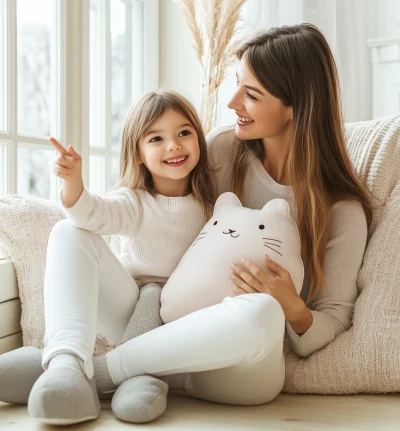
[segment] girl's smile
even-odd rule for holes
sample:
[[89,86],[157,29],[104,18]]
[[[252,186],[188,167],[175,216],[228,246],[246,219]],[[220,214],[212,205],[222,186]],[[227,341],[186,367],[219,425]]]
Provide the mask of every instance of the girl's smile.
[[178,167],[183,165],[187,160],[189,156],[185,155],[183,156],[179,156],[164,160],[163,163],[164,163],[169,166],[174,167]]

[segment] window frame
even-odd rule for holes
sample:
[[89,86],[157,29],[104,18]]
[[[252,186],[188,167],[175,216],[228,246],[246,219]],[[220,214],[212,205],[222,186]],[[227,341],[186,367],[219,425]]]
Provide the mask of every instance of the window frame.
[[[119,151],[111,151],[111,139],[105,139],[106,146],[102,148],[89,148],[90,70],[89,60],[90,38],[90,0],[55,0],[54,17],[59,25],[59,31],[54,32],[55,43],[52,44],[52,54],[57,54],[57,46],[59,50],[59,61],[52,63],[52,74],[56,79],[52,79],[52,86],[57,85],[59,91],[52,92],[58,100],[53,106],[57,107],[52,114],[51,124],[56,136],[65,146],[72,145],[83,157],[83,178],[85,186],[89,187],[89,155],[103,155],[106,159],[106,190],[108,186],[112,167],[112,159],[119,158]],[[6,143],[7,153],[7,183],[6,194],[17,194],[18,163],[17,152],[19,146],[32,148],[53,149],[47,138],[31,135],[18,134],[17,89],[17,6],[14,0],[6,0],[7,26],[7,106],[7,131],[0,131],[0,144]],[[120,0],[127,4],[138,1],[143,3],[143,30],[142,34],[143,50],[147,54],[142,63],[143,69],[142,94],[157,89],[159,85],[158,65],[159,61],[158,29],[159,25],[159,0]],[[51,188],[50,199],[55,201],[59,199],[58,195],[62,180],[51,174]],[[110,91],[110,79],[103,91]],[[106,128],[106,135],[110,134],[110,124]],[[109,6],[111,0],[104,0]],[[107,70],[110,70],[110,58]],[[106,106],[105,111],[111,108]]]

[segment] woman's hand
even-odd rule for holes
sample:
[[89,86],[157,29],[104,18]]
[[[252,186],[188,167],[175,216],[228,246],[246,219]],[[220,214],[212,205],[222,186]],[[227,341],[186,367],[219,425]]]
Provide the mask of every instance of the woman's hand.
[[80,155],[76,152],[72,146],[68,146],[68,149],[66,149],[54,138],[50,138],[50,141],[56,149],[60,154],[60,155],[56,160],[53,165],[53,173],[58,176],[67,181],[75,183],[82,182],[82,160]]
[[242,259],[244,264],[251,274],[238,266],[232,264],[232,271],[231,278],[236,287],[235,292],[239,294],[252,293],[263,293],[270,294],[279,302],[283,309],[286,318],[296,333],[301,334],[305,332],[312,325],[312,314],[298,294],[291,278],[290,273],[274,262],[267,256],[265,256],[265,261],[267,268],[271,271],[273,275],[269,275],[250,262]]

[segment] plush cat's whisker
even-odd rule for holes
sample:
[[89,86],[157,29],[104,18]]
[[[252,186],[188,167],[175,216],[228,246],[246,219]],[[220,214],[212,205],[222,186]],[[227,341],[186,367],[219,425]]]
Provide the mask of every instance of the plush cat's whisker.
[[282,256],[282,254],[272,248],[267,245],[265,245],[265,246],[278,254]]
[[282,243],[282,241],[276,239],[270,238],[261,238],[267,240],[276,241]]
[[266,242],[265,244],[264,242],[264,245],[268,244],[274,246],[275,247],[279,247],[280,249],[281,246],[277,244],[271,243]]
[[192,246],[192,247],[197,244],[198,241],[205,238],[205,236],[201,236],[203,237],[199,237],[195,240],[193,245]]

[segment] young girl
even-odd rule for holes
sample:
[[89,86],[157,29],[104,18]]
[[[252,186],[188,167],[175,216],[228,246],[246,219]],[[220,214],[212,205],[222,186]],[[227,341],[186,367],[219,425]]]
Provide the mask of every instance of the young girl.
[[[165,283],[187,249],[199,233],[212,209],[211,187],[208,173],[206,143],[200,122],[194,109],[182,96],[171,92],[160,92],[146,95],[128,113],[122,135],[121,164],[121,176],[118,186],[104,198],[90,192],[83,186],[81,158],[71,145],[67,150],[54,139],[50,140],[61,155],[55,163],[54,173],[64,179],[61,199],[67,219],[58,223],[51,232],[48,247],[44,290],[46,331],[42,365],[45,371],[35,384],[30,395],[28,408],[31,415],[47,423],[68,424],[96,418],[100,411],[99,402],[93,375],[92,357],[97,329],[116,344],[162,324],[159,315],[161,286]],[[121,239],[121,255],[118,261],[100,235],[119,235]],[[140,310],[139,293],[145,304]],[[140,317],[147,318],[151,319],[141,324]],[[140,383],[149,388],[147,381]],[[133,319],[128,327],[135,306]],[[135,316],[139,307],[139,319]]]

